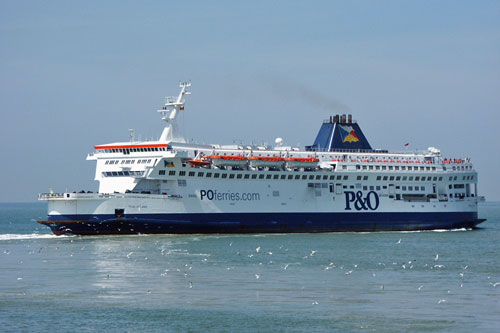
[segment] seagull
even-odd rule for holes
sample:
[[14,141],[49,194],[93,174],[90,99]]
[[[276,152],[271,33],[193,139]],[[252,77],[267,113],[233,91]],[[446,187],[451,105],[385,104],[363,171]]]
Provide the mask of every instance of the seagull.
[[468,265],[465,266],[461,268],[465,269],[463,270],[466,270],[468,267]]
[[445,266],[440,264],[438,265],[434,265],[434,267],[439,268],[444,268]]
[[260,246],[256,248],[256,252],[259,253],[261,248]]
[[446,300],[444,299],[442,299],[438,301],[438,305],[439,304],[446,302]]
[[192,281],[189,281],[189,288],[192,289],[193,288],[193,284]]
[[382,285],[381,284],[380,289],[384,290],[384,285]]
[[256,279],[259,279],[261,276],[261,274],[255,274]]
[[318,252],[314,250],[312,250],[310,256],[312,256],[316,253]]
[[464,275],[463,271],[462,273],[459,273],[460,277],[463,277]]
[[229,246],[231,247],[233,243],[234,242],[230,242]]
[[396,243],[397,244],[401,244],[402,240],[403,239],[399,239]]
[[422,285],[418,287],[419,292],[423,287],[423,285]]
[[316,305],[320,304],[316,301],[311,303],[313,304],[311,305]]
[[290,264],[286,264],[283,268],[284,270],[288,270],[287,269],[289,265]]
[[437,253],[434,259],[436,262],[439,258],[439,255]]
[[130,252],[126,255],[128,259],[129,258],[130,258],[133,253],[134,252]]
[[270,252],[267,252],[268,255],[272,255],[274,253]]
[[495,282],[497,283],[488,283],[490,284],[494,287],[497,287],[495,286],[500,285],[500,282]]
[[351,270],[347,272],[346,271],[345,275],[349,275],[354,271],[352,270]]

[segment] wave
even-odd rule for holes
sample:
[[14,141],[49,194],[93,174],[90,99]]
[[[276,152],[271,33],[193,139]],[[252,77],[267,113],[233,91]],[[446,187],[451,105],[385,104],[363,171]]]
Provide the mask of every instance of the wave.
[[0,241],[7,240],[16,240],[37,239],[41,239],[58,238],[73,237],[71,236],[67,236],[63,235],[61,236],[57,236],[53,234],[0,234]]

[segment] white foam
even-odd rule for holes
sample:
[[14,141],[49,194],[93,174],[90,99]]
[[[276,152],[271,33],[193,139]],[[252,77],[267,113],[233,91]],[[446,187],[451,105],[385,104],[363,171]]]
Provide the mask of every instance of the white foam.
[[58,236],[57,236],[53,234],[0,234],[0,241],[7,240],[15,240],[36,239],[45,239],[54,238],[71,237],[69,236],[64,236],[66,235]]

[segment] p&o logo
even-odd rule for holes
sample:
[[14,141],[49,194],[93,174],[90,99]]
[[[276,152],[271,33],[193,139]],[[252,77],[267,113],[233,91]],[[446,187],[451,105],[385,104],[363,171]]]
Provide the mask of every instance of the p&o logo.
[[346,205],[345,210],[352,210],[351,203],[353,203],[353,208],[359,211],[364,210],[370,210],[375,211],[379,206],[379,197],[377,193],[373,191],[368,192],[368,194],[364,197],[362,191],[352,192],[354,191],[345,191]]

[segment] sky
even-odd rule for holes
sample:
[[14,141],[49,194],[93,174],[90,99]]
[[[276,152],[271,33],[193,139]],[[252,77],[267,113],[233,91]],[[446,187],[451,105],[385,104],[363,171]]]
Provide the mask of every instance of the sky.
[[312,144],[323,120],[336,113],[352,113],[373,147],[401,151],[408,141],[410,150],[438,147],[446,157],[470,157],[479,173],[479,193],[491,201],[500,201],[500,129],[500,1],[97,1],[20,1],[0,1],[0,167],[2,172],[0,202],[35,201],[38,193],[49,191],[97,190],[94,162],[85,160],[95,145],[128,140],[129,129],[133,128],[138,139],[158,139],[164,126],[157,111],[163,105],[165,96],[178,95],[179,81],[192,80],[192,95],[187,96],[185,111],[180,117],[182,131],[189,141],[221,144],[274,142],[275,138],[282,137],[286,145],[301,146]]

